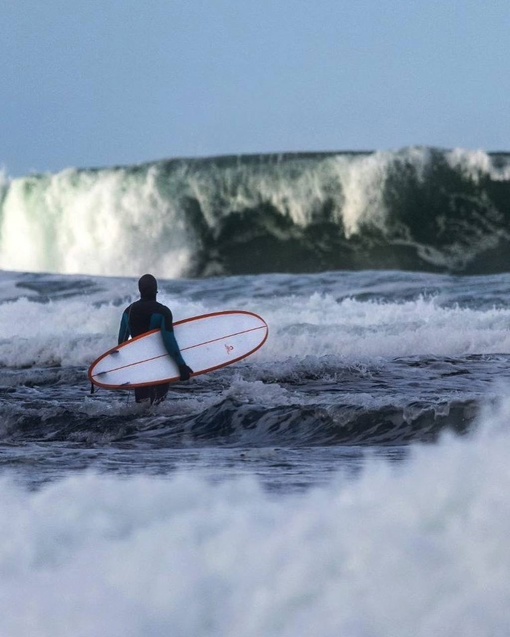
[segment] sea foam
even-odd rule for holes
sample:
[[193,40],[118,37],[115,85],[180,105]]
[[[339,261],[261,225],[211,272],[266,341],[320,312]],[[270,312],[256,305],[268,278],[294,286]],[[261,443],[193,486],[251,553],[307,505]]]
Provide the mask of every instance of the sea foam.
[[505,635],[510,621],[508,590],[510,559],[507,544],[510,531],[509,472],[510,437],[507,431],[510,403],[505,402],[482,418],[478,432],[470,438],[445,438],[435,447],[416,447],[408,461],[395,465],[369,458],[359,478],[337,475],[327,486],[314,488],[300,495],[270,495],[251,477],[212,483],[185,473],[156,478],[137,476],[122,479],[92,473],[78,474],[35,491],[25,490],[4,475],[0,490],[0,592],[3,602],[0,633],[11,636],[126,636],[297,637],[342,635],[384,637],[428,637],[433,634],[455,637]]

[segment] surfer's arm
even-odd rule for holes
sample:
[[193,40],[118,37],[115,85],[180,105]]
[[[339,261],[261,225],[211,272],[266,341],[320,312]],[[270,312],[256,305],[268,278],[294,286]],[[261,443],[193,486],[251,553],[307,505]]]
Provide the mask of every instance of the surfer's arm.
[[130,335],[129,318],[127,312],[124,312],[122,316],[121,321],[118,337],[118,345],[128,340]]
[[173,329],[171,332],[166,329],[162,326],[161,330],[164,343],[166,348],[170,355],[179,367],[186,366],[186,364],[183,358],[173,332]]
[[160,328],[164,344],[168,352],[175,362],[180,368],[186,365],[175,337],[173,329],[172,315],[169,309],[167,314],[153,314],[151,318],[151,329]]
[[151,318],[151,329],[160,327],[164,344],[168,352],[178,366],[181,381],[188,381],[193,371],[186,363],[183,358],[174,334],[173,325],[173,319],[172,314],[169,308],[164,307],[162,314],[153,314]]

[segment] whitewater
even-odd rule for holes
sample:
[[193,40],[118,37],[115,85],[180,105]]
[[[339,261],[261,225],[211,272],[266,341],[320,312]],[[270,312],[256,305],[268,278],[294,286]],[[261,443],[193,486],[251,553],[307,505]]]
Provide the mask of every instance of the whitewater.
[[88,170],[70,169],[57,174],[38,174],[11,180],[5,175],[0,179],[0,268],[9,270],[135,276],[146,269],[147,254],[155,275],[169,278],[276,272],[313,272],[343,269],[389,269],[478,274],[506,271],[510,241],[510,154],[409,147],[398,152],[247,155],[201,159],[178,159],[133,166]]
[[[437,635],[491,637],[508,635],[510,563],[506,544],[509,532],[510,370],[508,231],[509,155],[406,148],[394,153],[334,153],[183,160],[1,180],[0,191],[0,485],[0,634],[9,637],[116,636],[381,637]],[[257,312],[269,323],[269,340],[255,355],[231,367],[172,386],[167,401],[156,407],[137,406],[130,391],[91,391],[86,372],[92,360],[115,344],[122,310],[137,297],[137,277],[147,270],[159,275],[159,300],[170,307],[176,320],[229,308]]]

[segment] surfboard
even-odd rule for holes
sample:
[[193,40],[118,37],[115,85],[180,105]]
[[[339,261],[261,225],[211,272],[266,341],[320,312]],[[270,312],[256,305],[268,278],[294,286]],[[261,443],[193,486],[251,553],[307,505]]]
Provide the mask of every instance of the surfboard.
[[[257,314],[245,311],[224,311],[189,318],[174,323],[174,334],[186,364],[194,371],[193,376],[208,373],[240,361],[257,351],[266,342],[268,335],[268,324]],[[179,368],[165,349],[160,329],[143,334],[105,352],[90,367],[88,373],[90,381],[98,387],[109,389],[126,389],[179,381]]]

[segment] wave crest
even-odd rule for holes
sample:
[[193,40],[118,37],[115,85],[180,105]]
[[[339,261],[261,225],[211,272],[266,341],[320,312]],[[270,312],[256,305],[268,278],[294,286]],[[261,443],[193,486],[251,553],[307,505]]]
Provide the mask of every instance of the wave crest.
[[508,271],[510,239],[510,154],[477,151],[410,148],[395,152],[353,153],[315,153],[235,156],[203,159],[176,159],[137,166],[90,170],[70,170],[54,175],[38,175],[2,182],[0,200],[0,265],[2,269],[133,276],[150,268],[158,276],[172,278],[218,274],[253,274],[263,272],[314,272],[339,269],[394,269],[470,273]]

